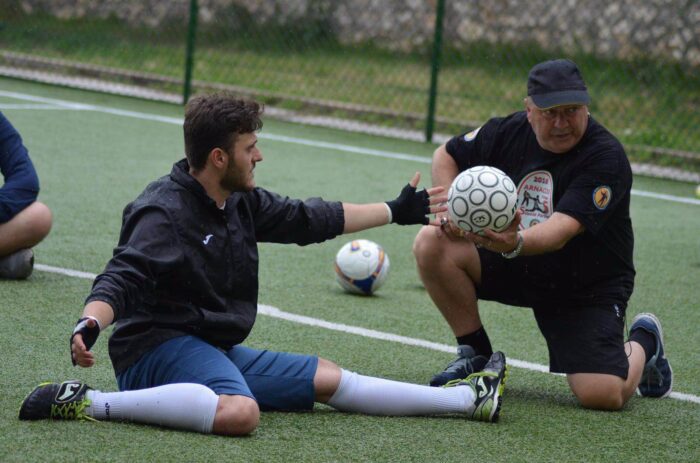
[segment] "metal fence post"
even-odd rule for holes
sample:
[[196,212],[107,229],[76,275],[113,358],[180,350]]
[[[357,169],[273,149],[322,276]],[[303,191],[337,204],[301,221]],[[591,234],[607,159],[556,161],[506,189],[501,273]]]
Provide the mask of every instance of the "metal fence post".
[[438,0],[436,8],[436,15],[434,36],[433,49],[431,63],[431,76],[429,94],[428,111],[426,123],[426,129],[425,136],[428,143],[432,142],[434,128],[436,105],[437,87],[440,63],[441,48],[444,10],[445,0]]
[[186,104],[189,99],[191,92],[191,86],[193,62],[196,32],[198,19],[198,7],[197,0],[191,0],[190,3],[189,24],[188,29],[186,51],[185,70],[185,74],[183,92],[183,105]]

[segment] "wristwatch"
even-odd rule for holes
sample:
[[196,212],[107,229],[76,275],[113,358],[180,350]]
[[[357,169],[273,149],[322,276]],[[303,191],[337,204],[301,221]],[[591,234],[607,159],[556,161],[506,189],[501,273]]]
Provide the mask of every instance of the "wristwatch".
[[523,237],[521,233],[522,232],[518,232],[518,238],[516,246],[513,250],[509,252],[505,252],[501,253],[502,257],[508,259],[512,259],[518,256],[521,252],[523,247],[524,241]]

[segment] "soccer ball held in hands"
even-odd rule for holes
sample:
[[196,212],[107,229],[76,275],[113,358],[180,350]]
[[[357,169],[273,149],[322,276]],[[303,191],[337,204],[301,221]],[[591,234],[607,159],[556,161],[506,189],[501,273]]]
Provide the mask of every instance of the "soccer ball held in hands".
[[476,166],[460,173],[454,180],[448,192],[448,212],[453,223],[466,232],[478,233],[485,229],[490,229],[497,232],[503,231],[511,224],[517,209],[517,191],[514,183],[505,173],[498,169],[490,166]]

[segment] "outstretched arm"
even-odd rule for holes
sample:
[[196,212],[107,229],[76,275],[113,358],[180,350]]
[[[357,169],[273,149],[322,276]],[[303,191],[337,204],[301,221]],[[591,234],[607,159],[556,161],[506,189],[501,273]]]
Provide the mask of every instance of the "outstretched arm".
[[383,203],[359,204],[343,203],[345,221],[343,233],[350,233],[391,223],[395,223],[403,225],[420,224],[429,224],[438,226],[440,222],[436,219],[430,220],[427,215],[433,213],[445,211],[447,207],[438,205],[447,199],[442,196],[435,196],[444,192],[444,188],[440,186],[425,190],[415,191],[420,179],[420,173],[416,172],[409,184],[405,186],[400,195],[394,200]]

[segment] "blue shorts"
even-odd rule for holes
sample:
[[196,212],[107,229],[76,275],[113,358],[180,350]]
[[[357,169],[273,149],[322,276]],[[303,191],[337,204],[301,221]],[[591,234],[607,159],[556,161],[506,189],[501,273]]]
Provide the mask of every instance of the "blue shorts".
[[315,393],[313,381],[318,366],[318,358],[314,356],[258,350],[238,345],[226,352],[219,349],[194,336],[182,336],[167,341],[146,354],[137,362],[116,378],[120,390],[136,390],[177,383],[195,383],[205,385],[218,394],[246,396],[256,400],[261,410],[312,410],[315,400]]

